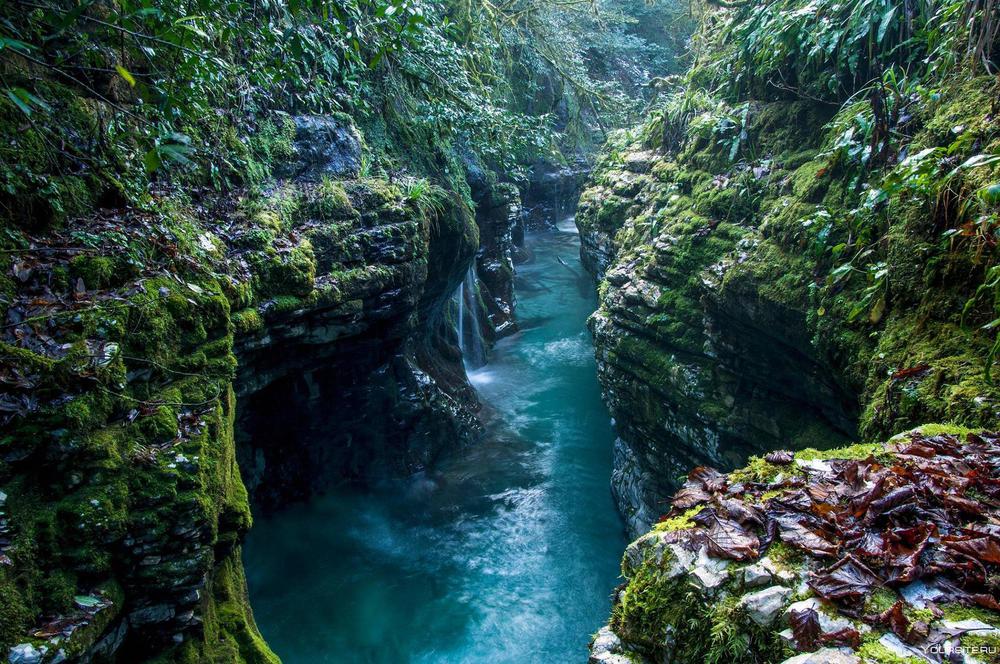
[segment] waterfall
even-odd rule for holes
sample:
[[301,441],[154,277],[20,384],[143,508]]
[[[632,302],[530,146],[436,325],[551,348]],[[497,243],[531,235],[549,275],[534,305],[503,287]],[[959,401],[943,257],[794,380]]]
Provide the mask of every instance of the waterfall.
[[479,299],[479,291],[476,279],[475,264],[472,264],[466,276],[466,286],[465,290],[471,300],[468,309],[471,315],[470,346],[468,354],[463,350],[467,362],[476,367],[482,366],[486,361],[482,336],[482,309]]
[[479,300],[479,292],[474,264],[469,269],[459,286],[456,295],[458,307],[456,327],[459,347],[465,362],[470,368],[477,368],[486,363],[485,345],[482,336],[482,307]]
[[457,293],[458,312],[457,321],[457,326],[458,344],[463,356],[466,356],[464,333],[464,302],[465,296],[464,291],[465,279],[459,285]]

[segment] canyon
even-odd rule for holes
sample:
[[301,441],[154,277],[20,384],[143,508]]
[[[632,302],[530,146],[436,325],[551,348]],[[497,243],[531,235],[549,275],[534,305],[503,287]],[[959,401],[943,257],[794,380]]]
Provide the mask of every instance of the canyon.
[[1000,395],[991,375],[996,348],[999,151],[996,4],[943,0],[922,4],[780,0],[760,4],[595,3],[593,7],[381,0],[327,5],[231,3],[191,17],[179,7],[41,5],[26,13],[0,8],[2,184],[0,383],[0,653],[12,664],[72,662],[657,662],[834,662],[991,661],[1000,642],[996,462]]

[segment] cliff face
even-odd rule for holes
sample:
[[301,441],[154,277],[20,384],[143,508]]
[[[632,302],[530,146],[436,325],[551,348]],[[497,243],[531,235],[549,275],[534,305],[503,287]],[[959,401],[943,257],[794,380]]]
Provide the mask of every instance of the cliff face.
[[[610,140],[579,203],[583,263],[597,276],[600,308],[590,319],[603,391],[618,430],[612,490],[634,537],[621,566],[626,583],[615,592],[611,622],[593,642],[591,663],[706,661],[893,662],[975,656],[977,644],[996,643],[998,599],[990,561],[972,575],[949,576],[964,564],[942,551],[987,525],[968,521],[992,506],[992,499],[973,490],[962,513],[939,507],[950,485],[925,478],[924,472],[966,480],[993,470],[964,468],[994,443],[968,432],[995,429],[1000,395],[990,376],[995,346],[996,241],[998,186],[997,80],[977,69],[990,53],[900,75],[893,58],[944,57],[918,36],[893,49],[881,41],[899,6],[885,15],[865,55],[848,39],[822,53],[808,46],[833,35],[864,34],[856,4],[765,2],[705,14],[693,68],[643,125]],[[964,8],[931,3],[925,16],[909,15],[892,40],[924,21],[933,35],[941,12]],[[940,581],[952,590],[926,593]]]
[[[829,447],[853,438],[887,436],[926,420],[951,420],[965,424],[988,424],[996,414],[994,391],[982,374],[990,340],[962,330],[962,304],[973,295],[984,268],[975,253],[942,249],[936,237],[942,232],[931,205],[902,199],[869,267],[849,266],[846,280],[829,258],[839,216],[862,204],[866,192],[820,148],[831,140],[824,129],[831,115],[808,101],[748,102],[744,138],[755,157],[732,161],[711,133],[692,126],[678,144],[665,142],[664,119],[654,119],[637,133],[620,135],[609,147],[581,200],[577,221],[583,240],[582,259],[599,279],[600,308],[591,319],[602,385],[619,433],[613,489],[634,536],[645,530],[666,507],[668,498],[687,469],[699,463],[734,469],[752,454],[778,448]],[[949,123],[985,128],[980,141],[997,141],[973,104],[964,104],[974,85],[949,87],[937,103],[913,110],[920,120],[910,150],[942,140],[936,128]],[[850,273],[869,276],[851,281]]]
[[[760,233],[761,195],[745,190],[749,185],[774,196],[795,195],[788,180],[795,155],[777,153],[772,137],[758,124],[759,150],[774,157],[767,172],[734,174],[708,141],[692,146],[690,155],[674,156],[630,145],[619,162],[605,159],[582,198],[577,221],[583,237],[583,262],[600,280],[601,309],[589,321],[596,345],[600,377],[620,438],[616,443],[613,488],[633,536],[646,530],[662,511],[678,480],[690,467],[706,464],[733,469],[750,455],[779,447],[827,446],[854,436],[858,402],[813,343],[806,323],[811,273],[797,252],[776,246]],[[808,150],[823,119],[812,117],[802,104],[775,103],[757,108],[758,122],[800,127],[783,133],[779,139],[798,150]],[[742,176],[749,184],[726,183]]]
[[346,117],[309,117],[274,128],[273,146],[279,178],[261,192],[203,198],[197,205],[164,204],[157,214],[109,211],[77,221],[72,232],[17,236],[8,289],[9,305],[3,345],[7,434],[0,449],[0,638],[15,660],[24,662],[111,657],[130,662],[156,655],[184,661],[276,661],[255,629],[246,598],[238,541],[250,525],[250,499],[265,507],[312,495],[334,482],[425,468],[440,451],[472,439],[477,432],[474,395],[466,384],[454,333],[452,296],[473,260],[479,237],[473,213],[457,193],[427,189],[413,179],[395,183],[359,175],[360,141]]

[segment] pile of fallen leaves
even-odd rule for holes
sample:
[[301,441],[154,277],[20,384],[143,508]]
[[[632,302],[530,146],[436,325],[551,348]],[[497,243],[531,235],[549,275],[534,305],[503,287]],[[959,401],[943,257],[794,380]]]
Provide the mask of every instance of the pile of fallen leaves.
[[[678,542],[695,548],[707,545],[710,556],[741,561],[758,559],[772,543],[781,541],[812,558],[807,583],[816,595],[833,604],[844,615],[889,629],[908,644],[924,641],[931,631],[926,620],[915,619],[904,598],[879,613],[866,609],[874,592],[883,589],[919,588],[920,604],[929,608],[935,617],[942,616],[937,604],[958,603],[999,611],[1000,551],[1000,434],[968,434],[964,441],[952,435],[925,436],[912,432],[903,441],[886,446],[886,454],[861,460],[799,460],[787,451],[772,452],[765,459],[779,469],[772,482],[737,483],[712,468],[696,467],[674,499],[669,519],[701,505],[705,507],[692,518],[697,527],[670,534]],[[796,641],[804,649],[830,642],[857,647],[861,636],[850,627],[835,634],[821,635],[816,611],[808,610],[790,616]]]

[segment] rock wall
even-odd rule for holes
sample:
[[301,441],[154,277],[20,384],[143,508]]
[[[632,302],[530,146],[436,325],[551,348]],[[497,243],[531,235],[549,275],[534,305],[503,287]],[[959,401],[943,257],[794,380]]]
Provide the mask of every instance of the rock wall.
[[[599,281],[600,308],[590,320],[604,394],[618,429],[613,489],[633,536],[645,531],[666,506],[679,478],[694,465],[709,464],[725,469],[737,468],[751,455],[779,448],[830,447],[858,437],[872,441],[930,420],[988,427],[997,415],[996,392],[983,375],[991,341],[986,334],[969,332],[961,311],[985,276],[976,249],[941,245],[942,211],[935,202],[898,193],[876,212],[884,239],[872,247],[854,249],[864,269],[836,256],[855,238],[849,225],[878,181],[861,186],[856,175],[823,148],[832,142],[829,108],[807,101],[751,101],[747,102],[739,150],[723,149],[710,111],[678,128],[659,115],[634,132],[619,134],[609,145],[581,199],[577,221],[582,236],[582,260]],[[943,88],[935,103],[909,109],[910,151],[950,140],[941,130],[944,125],[976,127],[978,146],[996,145],[997,137],[970,100],[978,87],[994,85],[983,79]],[[970,191],[990,174],[969,174]]]
[[469,442],[479,429],[472,413],[477,404],[456,353],[453,326],[447,316],[449,298],[472,260],[476,241],[474,219],[465,207],[455,202],[442,211],[435,227],[388,191],[358,180],[339,183],[345,195],[344,208],[333,213],[334,221],[307,215],[302,227],[316,254],[319,286],[335,284],[337,295],[329,301],[266,300],[245,313],[260,318],[260,325],[237,336],[234,348],[240,365],[236,384],[239,398],[238,449],[244,479],[257,505],[274,508],[292,499],[305,499],[337,482],[408,474],[427,467],[441,452]]
[[458,193],[441,191],[431,206],[412,183],[359,176],[360,141],[348,118],[339,116],[291,119],[269,136],[280,176],[260,192],[202,196],[195,205],[165,200],[155,213],[132,209],[103,211],[75,221],[72,231],[16,239],[17,258],[5,280],[7,326],[2,343],[5,436],[0,444],[0,638],[13,662],[46,662],[91,659],[276,662],[257,632],[247,600],[238,542],[251,524],[250,499],[266,508],[311,495],[337,481],[422,469],[442,451],[475,437],[475,396],[466,383],[450,311],[452,294],[473,260],[479,240],[472,210]]
[[[758,257],[780,262],[796,260],[788,251],[771,257],[758,251],[756,209],[743,209],[734,217],[729,212],[740,204],[711,171],[687,166],[673,156],[633,146],[620,163],[603,163],[581,200],[578,216],[584,265],[600,280],[600,308],[590,320],[605,397],[617,426],[613,490],[633,536],[645,531],[666,506],[666,500],[688,468],[704,464],[733,469],[750,455],[779,447],[825,446],[848,440],[854,435],[858,404],[812,341],[806,322],[808,276],[789,270],[789,286],[773,297],[770,273],[734,268]],[[802,121],[799,107],[778,104],[760,111]],[[823,119],[801,126],[803,142]],[[773,171],[771,185],[780,190],[782,174]]]

